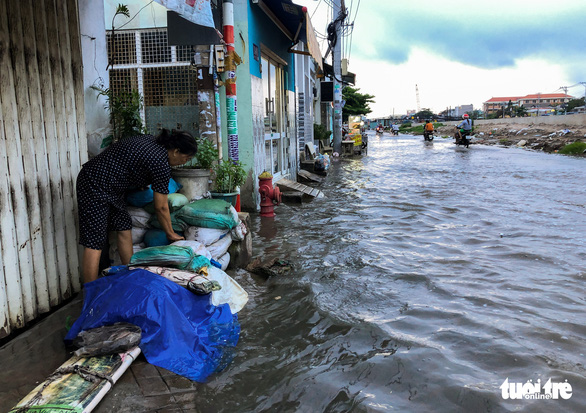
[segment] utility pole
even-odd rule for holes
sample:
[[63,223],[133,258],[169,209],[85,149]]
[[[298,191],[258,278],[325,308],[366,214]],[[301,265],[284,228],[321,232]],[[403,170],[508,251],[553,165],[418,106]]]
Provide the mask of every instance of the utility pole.
[[416,93],[416,98],[417,112],[419,113],[421,111],[420,106],[420,102],[418,86],[416,83],[415,87]]
[[335,43],[332,52],[332,63],[334,74],[333,84],[334,96],[333,143],[333,151],[342,154],[342,86],[341,58],[342,44],[342,27],[345,16],[345,7],[344,0],[333,0],[333,29],[335,33],[334,39]]

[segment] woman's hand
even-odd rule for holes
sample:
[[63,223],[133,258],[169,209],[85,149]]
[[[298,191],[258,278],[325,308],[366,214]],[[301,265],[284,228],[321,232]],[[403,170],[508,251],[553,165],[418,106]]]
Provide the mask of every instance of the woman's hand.
[[173,233],[167,234],[167,238],[172,242],[180,241],[181,240],[185,240],[185,238],[174,232]]

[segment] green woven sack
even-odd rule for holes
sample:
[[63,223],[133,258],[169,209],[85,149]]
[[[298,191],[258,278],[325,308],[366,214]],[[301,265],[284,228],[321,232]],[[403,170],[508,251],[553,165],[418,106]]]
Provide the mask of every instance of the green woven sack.
[[212,264],[206,257],[195,254],[191,248],[187,246],[165,245],[167,246],[149,247],[136,252],[131,258],[130,265],[143,266],[156,266],[176,268],[183,270],[195,272],[199,271],[202,267],[208,267]]
[[[174,193],[167,196],[168,200],[168,204],[170,212],[175,212],[181,208],[189,202],[188,198],[184,195],[180,193]],[[144,206],[144,210],[151,214],[155,214],[154,201]]]
[[[176,232],[183,232],[189,226],[177,216],[177,212],[171,213],[170,216],[173,230]],[[154,215],[149,219],[148,224],[152,227],[158,229],[163,229],[156,215]]]
[[223,200],[217,199],[202,199],[187,204],[177,212],[177,216],[183,221],[189,225],[203,228],[230,229],[234,228],[238,223],[238,214],[231,204]]

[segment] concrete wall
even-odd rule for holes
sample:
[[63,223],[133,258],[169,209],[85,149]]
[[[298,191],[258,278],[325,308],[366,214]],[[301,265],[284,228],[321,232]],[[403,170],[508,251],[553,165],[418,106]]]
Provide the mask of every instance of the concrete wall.
[[89,157],[99,154],[102,140],[110,133],[109,118],[106,108],[107,102],[103,96],[98,96],[98,92],[90,88],[94,85],[105,88],[109,87],[109,77],[106,69],[107,63],[107,53],[104,20],[104,3],[100,1],[88,0],[79,0],[79,12],[81,39],[83,66],[84,104]]
[[571,127],[572,126],[586,126],[586,114],[574,114],[570,115],[545,116],[533,117],[520,117],[500,119],[491,119],[475,120],[474,125],[497,124],[511,124],[534,125],[554,125]]

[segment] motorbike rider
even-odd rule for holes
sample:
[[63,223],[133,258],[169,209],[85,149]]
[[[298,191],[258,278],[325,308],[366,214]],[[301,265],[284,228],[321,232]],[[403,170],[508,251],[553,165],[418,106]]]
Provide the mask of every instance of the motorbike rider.
[[430,119],[426,120],[424,127],[424,137],[428,138],[433,135],[434,129],[433,123],[429,120]]
[[[460,139],[461,141],[462,139],[466,142],[468,141],[466,137],[471,135],[472,127],[472,121],[469,116],[468,114],[464,114],[463,117],[463,121],[455,127],[459,131]],[[459,144],[459,139],[457,139],[456,144]],[[466,146],[468,146],[467,143]]]
[[393,123],[392,126],[392,130],[395,135],[398,135],[399,131],[399,125],[397,123]]

